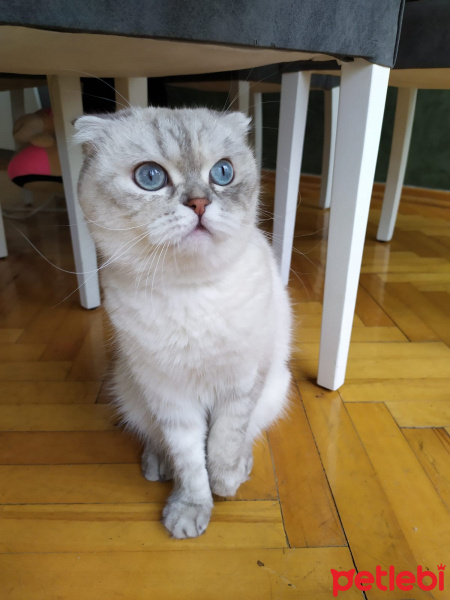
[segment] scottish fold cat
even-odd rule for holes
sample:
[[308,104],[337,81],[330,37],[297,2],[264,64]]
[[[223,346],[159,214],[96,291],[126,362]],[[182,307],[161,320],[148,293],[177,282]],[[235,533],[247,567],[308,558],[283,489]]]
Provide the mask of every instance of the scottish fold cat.
[[241,113],[221,113],[203,109],[134,108],[103,116],[81,116],[75,123],[76,141],[83,144],[85,157],[79,183],[79,199],[103,261],[101,272],[105,307],[115,330],[117,353],[113,381],[117,404],[126,424],[138,433],[146,443],[141,465],[146,479],[153,481],[174,478],[174,489],[163,511],[163,523],[175,538],[195,537],[206,531],[213,505],[212,493],[230,497],[249,476],[252,466],[252,447],[254,439],[278,417],[286,406],[290,375],[288,368],[291,320],[290,304],[267,240],[257,227],[259,180],[254,157],[247,141],[249,119]]

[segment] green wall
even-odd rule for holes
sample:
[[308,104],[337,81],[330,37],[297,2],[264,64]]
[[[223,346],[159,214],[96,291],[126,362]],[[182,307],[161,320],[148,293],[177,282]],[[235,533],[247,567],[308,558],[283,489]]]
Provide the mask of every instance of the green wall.
[[[450,190],[450,90],[419,90],[412,136],[410,153],[405,178],[405,185]],[[302,172],[312,174],[320,174],[321,169],[323,134],[323,93],[314,89],[310,95],[302,168]],[[263,139],[263,167],[275,170],[276,160],[277,132],[279,113],[279,94],[264,94],[263,99],[263,124],[264,128]],[[389,88],[388,93],[375,179],[380,182],[385,182],[389,158],[397,92],[396,88]],[[221,110],[226,104],[227,94],[207,93],[178,88],[169,88],[169,102],[171,106],[207,106]]]

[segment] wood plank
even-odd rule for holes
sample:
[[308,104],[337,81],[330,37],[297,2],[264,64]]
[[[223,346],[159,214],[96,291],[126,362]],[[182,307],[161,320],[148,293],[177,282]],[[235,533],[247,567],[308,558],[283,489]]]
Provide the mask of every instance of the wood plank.
[[75,307],[73,302],[68,302],[57,306],[53,305],[43,305],[39,311],[25,329],[20,339],[20,343],[47,343],[51,340],[59,326],[66,317],[69,311],[74,310]]
[[0,466],[0,504],[78,504],[164,502],[172,488],[171,483],[149,482],[142,477],[140,465],[135,464],[97,464],[93,465],[60,465]]
[[436,284],[450,284],[450,273],[419,272],[421,273],[379,273],[378,276],[383,282],[391,282],[419,284],[423,283]]
[[37,382],[23,382],[0,382],[0,404],[68,404],[95,403],[100,391],[101,382],[82,381],[84,382],[57,382],[53,381]]
[[274,470],[269,446],[266,435],[265,435],[254,444],[253,453],[254,462],[252,471],[250,475],[250,479],[242,484],[238,490],[234,498],[237,500],[255,500],[274,499],[278,500],[278,496]]
[[114,411],[107,405],[73,404],[65,405],[0,405],[0,431],[102,431],[114,429]]
[[59,381],[64,380],[72,364],[71,362],[54,360],[49,362],[37,361],[30,361],[26,362],[22,361],[4,363],[0,363],[0,381]]
[[[390,565],[395,565],[397,570],[414,570],[417,564],[399,524],[398,518],[394,512],[357,433],[337,392],[328,392],[307,381],[301,381],[299,387],[306,412],[336,504],[357,569],[374,572],[378,564],[385,570]],[[386,597],[382,591],[373,589],[367,596],[372,600],[382,600]],[[404,592],[397,590],[391,597],[404,600]],[[419,590],[413,597],[417,600],[428,596]]]
[[[353,343],[350,347],[347,370],[346,380],[365,379],[379,379],[418,378],[443,379],[450,378],[450,348],[441,342],[422,344],[400,343],[378,343]],[[295,348],[292,354],[295,362],[301,364],[307,373],[313,373],[317,371],[318,344],[310,343],[300,344],[299,352]]]
[[[405,335],[396,327],[381,327],[376,326],[370,327],[363,327],[357,326],[352,329],[351,342],[404,342],[408,341]],[[300,325],[295,332],[294,343],[294,351],[301,355],[302,344],[309,343],[320,343],[320,328],[306,327]]]
[[[157,502],[140,504],[66,505],[36,505],[0,507],[0,526],[2,533],[0,544],[0,553],[109,552],[127,552],[157,550],[173,550],[174,542],[161,523],[163,504]],[[200,538],[183,541],[178,549],[183,551],[225,548],[284,548],[286,543],[279,503],[272,501],[229,501],[215,503],[207,534]]]
[[341,396],[345,402],[402,402],[421,401],[425,402],[432,401],[446,401],[449,399],[450,379],[425,379],[402,379],[392,379],[380,380],[372,379],[357,381],[347,381],[339,390]]
[[450,438],[444,429],[403,429],[402,432],[431,481],[442,500],[450,511]]
[[[0,328],[13,329],[25,329],[39,311],[39,306],[35,301],[31,300],[21,299],[20,304],[16,301],[12,306],[7,308],[3,307],[0,313]],[[9,287],[13,288],[15,293],[16,281],[8,286]]]
[[428,401],[390,402],[385,402],[388,409],[400,427],[443,427],[450,426],[450,397],[446,400],[436,401],[432,400]]
[[377,474],[386,495],[418,564],[432,566],[440,564],[448,552],[448,541],[450,537],[450,519],[445,506],[386,407],[381,403],[362,404],[354,403],[346,405],[350,416]]
[[359,286],[356,303],[355,311],[365,326],[370,328],[377,327],[393,327],[395,325],[391,319],[381,307],[363,287]]
[[440,339],[438,335],[425,323],[400,299],[381,281],[377,275],[362,274],[360,278],[360,285],[382,306],[389,316],[405,335],[412,341],[432,341]]
[[384,327],[380,326],[372,326],[368,327],[354,327],[352,330],[351,342],[407,342],[408,340],[401,330],[395,326]]
[[409,232],[403,231],[400,227],[395,233],[396,242],[401,242],[402,246],[413,252],[420,257],[439,257],[448,260],[450,259],[450,250],[443,245],[435,238],[427,236],[422,231],[416,231],[413,235]]
[[2,343],[0,346],[0,362],[27,361],[37,361],[42,355],[46,347],[45,344],[35,343],[26,344],[18,343]]
[[[156,552],[123,552],[74,554],[70,553],[54,554],[29,554],[3,555],[0,559],[0,567],[4,575],[3,591],[8,593],[8,600],[23,600],[28,597],[37,600],[47,600],[60,597],[66,600],[95,600],[118,597],[126,589],[126,596],[135,600],[147,600],[151,597],[160,600],[179,598],[186,600],[233,598],[244,598],[248,600],[282,600],[289,598],[307,600],[332,600],[330,568],[345,570],[353,568],[351,556],[347,548],[293,549],[244,549],[179,551],[187,541],[173,541],[173,547],[178,549]],[[361,592],[353,587],[345,595],[346,600],[362,600]],[[201,544],[208,534],[208,530],[203,538],[199,538]]]
[[421,293],[412,283],[389,283],[385,286],[423,321],[427,326],[435,332],[438,337],[450,346],[450,301],[441,304],[437,301],[433,301],[433,297],[431,294]]
[[66,316],[58,327],[54,330],[53,335],[48,342],[46,350],[42,357],[43,361],[67,360],[66,361],[74,360],[88,332],[93,316],[90,312],[78,306],[79,309],[68,312]]
[[12,343],[16,341],[22,334],[24,330],[22,329],[1,328],[0,331],[0,343]]
[[401,257],[397,258],[395,253],[387,265],[380,262],[374,262],[365,265],[363,264],[361,268],[361,273],[365,274],[383,272],[399,273],[410,272],[420,272],[432,270],[441,273],[450,273],[450,265],[445,259],[439,258],[419,258],[416,256],[410,259],[406,260]]
[[80,380],[96,380],[100,381],[104,378],[108,365],[108,355],[105,340],[105,336],[103,328],[102,310],[96,310],[94,312],[90,327],[84,339],[78,352],[74,358],[73,364],[66,378],[67,381]]
[[345,546],[346,542],[333,499],[311,431],[296,388],[291,395],[291,400],[288,415],[268,432],[276,472],[282,512],[289,545],[295,547]]
[[116,463],[136,463],[140,461],[141,445],[137,440],[120,431],[66,432],[30,432],[0,432],[0,464],[18,465],[45,464],[49,465],[64,464],[93,464]]
[[[431,301],[432,304],[438,307],[442,315],[448,317],[450,310],[450,293],[443,291],[435,291],[429,293],[423,294],[427,299]],[[450,288],[450,281],[449,286]]]

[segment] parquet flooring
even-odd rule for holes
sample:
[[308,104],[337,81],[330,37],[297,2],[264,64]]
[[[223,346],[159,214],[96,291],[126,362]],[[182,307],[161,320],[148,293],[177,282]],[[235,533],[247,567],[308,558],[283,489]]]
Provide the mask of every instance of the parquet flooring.
[[[102,310],[86,311],[78,307],[75,278],[47,264],[16,230],[20,229],[49,260],[63,269],[74,270],[66,214],[42,211],[27,221],[6,221],[10,257],[0,264],[0,597],[13,600],[206,599],[281,599],[322,600],[334,598],[331,569],[375,572],[376,566],[416,572],[418,565],[437,573],[437,565],[448,563],[450,543],[450,194],[430,192],[429,197],[417,198],[413,190],[406,190],[393,242],[379,244],[374,240],[380,209],[380,186],[375,188],[363,262],[346,383],[338,392],[328,392],[314,384],[317,369],[328,214],[317,209],[318,179],[302,178],[302,202],[298,212],[290,289],[296,318],[292,367],[293,377],[290,414],[255,445],[255,464],[251,479],[240,488],[236,497],[216,501],[211,524],[202,538],[180,541],[171,540],[159,520],[171,483],[149,483],[140,474],[138,442],[122,432],[108,403],[107,381],[111,347],[108,325]],[[450,577],[444,590],[381,590],[375,585],[363,592],[355,587],[339,592],[339,599],[450,599]],[[0,191],[13,206],[18,192],[0,177]],[[264,199],[270,211],[274,176],[264,175]]]

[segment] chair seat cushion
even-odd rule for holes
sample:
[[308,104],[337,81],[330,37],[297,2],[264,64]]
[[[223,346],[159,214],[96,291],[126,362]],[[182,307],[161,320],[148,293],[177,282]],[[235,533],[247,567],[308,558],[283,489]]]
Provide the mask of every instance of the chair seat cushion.
[[405,69],[432,68],[450,68],[450,0],[419,0],[415,2],[408,2],[405,7],[403,23],[400,39],[397,59],[394,68]]
[[357,55],[377,64],[393,66],[404,0],[259,0],[251,2],[247,0],[209,0],[201,3],[196,0],[129,0],[125,3],[117,0],[56,0],[40,3],[23,0],[0,0],[0,24],[30,27],[60,31],[107,34],[262,47],[322,53],[341,58]]

